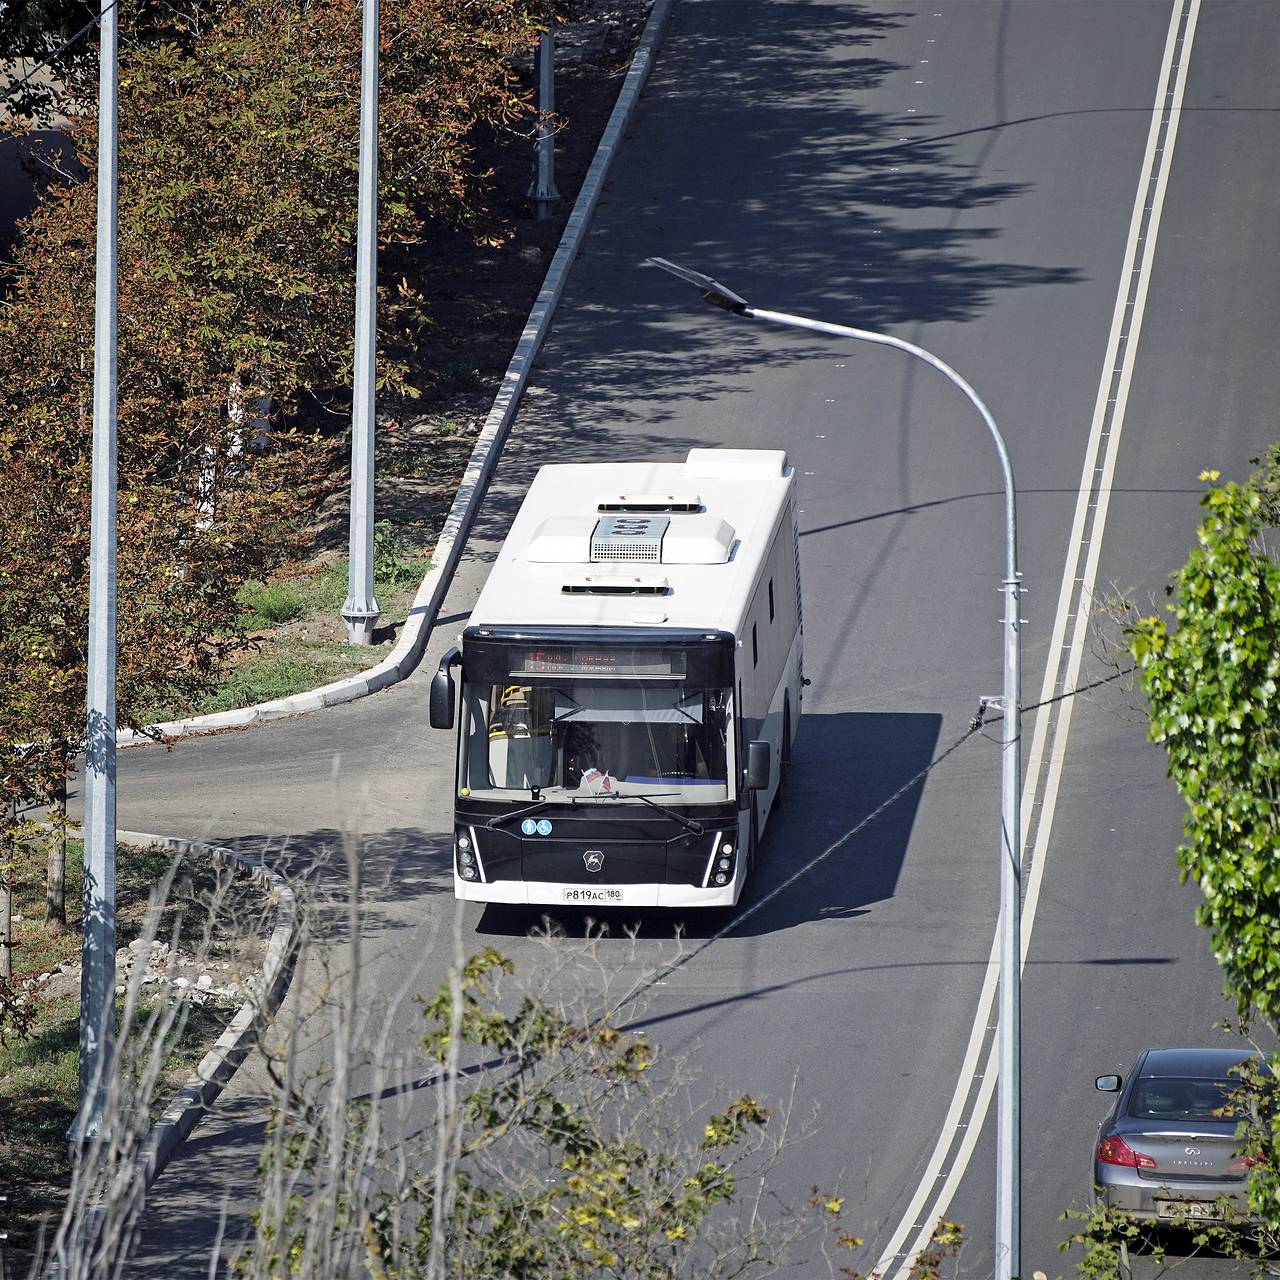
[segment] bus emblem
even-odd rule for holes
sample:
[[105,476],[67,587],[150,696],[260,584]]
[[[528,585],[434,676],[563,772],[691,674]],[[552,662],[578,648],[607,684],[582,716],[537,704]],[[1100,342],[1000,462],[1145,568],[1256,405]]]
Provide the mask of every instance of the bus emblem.
[[604,862],[604,855],[602,851],[598,850],[588,850],[583,853],[584,863],[588,872],[593,873],[597,873],[602,869]]

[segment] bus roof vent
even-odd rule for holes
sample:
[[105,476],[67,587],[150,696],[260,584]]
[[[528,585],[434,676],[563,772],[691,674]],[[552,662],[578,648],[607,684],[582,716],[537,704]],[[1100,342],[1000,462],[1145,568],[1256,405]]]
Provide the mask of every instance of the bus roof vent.
[[689,478],[733,480],[770,479],[784,478],[787,473],[787,454],[780,450],[745,450],[721,448],[693,448],[688,453],[685,464],[685,473]]
[[611,561],[641,561],[660,562],[662,558],[662,541],[671,520],[664,516],[612,515],[602,517],[596,524],[591,540],[591,557],[592,562]]
[[564,582],[561,589],[563,594],[601,596],[663,596],[669,593],[669,584],[665,577],[604,574],[600,575],[588,575]]
[[591,515],[583,516],[554,516],[543,520],[536,528],[527,552],[527,559],[532,562],[553,563],[589,563],[591,559],[591,541],[596,521]]
[[620,494],[599,503],[597,508],[600,513],[627,513],[646,514],[695,513],[703,510],[700,497],[697,493],[671,494],[643,494]]
[[725,520],[713,515],[685,516],[673,522],[662,543],[662,562],[669,564],[706,565],[726,563],[730,560],[735,539],[735,530]]

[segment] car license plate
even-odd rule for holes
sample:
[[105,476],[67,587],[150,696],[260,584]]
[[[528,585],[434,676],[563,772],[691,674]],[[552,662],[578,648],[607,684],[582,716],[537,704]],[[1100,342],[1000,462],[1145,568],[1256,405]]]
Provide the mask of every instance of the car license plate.
[[623,904],[623,890],[619,887],[564,887],[562,900],[566,903],[587,904]]
[[1216,1217],[1214,1205],[1209,1202],[1182,1200],[1162,1200],[1157,1202],[1157,1214],[1163,1218],[1210,1219]]

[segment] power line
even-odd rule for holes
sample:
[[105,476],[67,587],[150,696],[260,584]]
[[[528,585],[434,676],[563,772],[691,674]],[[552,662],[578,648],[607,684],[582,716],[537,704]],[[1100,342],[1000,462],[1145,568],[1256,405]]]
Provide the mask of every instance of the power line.
[[856,824],[766,894],[737,915],[720,929],[643,980],[602,1015],[600,1021],[607,1021],[651,986],[665,979],[736,929],[850,841],[911,790],[930,773],[979,731],[980,726],[971,725],[964,734],[934,758]]
[[[1068,698],[1081,694],[1115,681],[1138,670],[1138,666],[1134,665],[1114,672],[1084,685],[1080,685],[1037,703],[1022,705],[1021,710],[1023,714],[1063,701]],[[979,729],[985,725],[999,723],[1003,718],[1003,714],[989,717],[985,713],[991,704],[986,698],[980,701],[979,709],[971,723],[971,728]]]
[[47,68],[99,24],[104,14],[113,10],[118,6],[121,0],[108,0],[99,13],[83,26],[58,48],[35,66],[21,79],[6,88],[0,96],[0,104],[4,103],[39,72]]
[[[668,977],[698,956],[714,943],[727,936],[846,844],[902,798],[973,736],[980,735],[983,726],[1001,718],[984,719],[981,709],[964,733],[851,828],[762,897],[736,916],[720,929],[646,978],[605,1012],[601,1020],[608,1020],[647,989]],[[1137,667],[1129,667],[1022,709],[1025,713],[1107,684],[1133,672]]]
[[1024,705],[1022,709],[1024,713],[1065,700],[1078,694],[1086,692],[1112,682],[1139,669],[1136,665],[1114,671],[1111,675],[1100,678],[1082,686],[1078,686],[1035,704]]

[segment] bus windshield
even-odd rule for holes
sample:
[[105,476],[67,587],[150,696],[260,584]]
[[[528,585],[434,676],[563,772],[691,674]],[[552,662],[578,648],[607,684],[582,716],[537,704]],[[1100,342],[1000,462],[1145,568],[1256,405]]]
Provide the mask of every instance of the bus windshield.
[[571,678],[535,683],[465,684],[460,785],[485,798],[527,798],[535,787],[548,798],[662,795],[679,804],[724,801],[730,797],[727,744],[732,695],[724,688],[689,688],[679,681],[611,681]]

